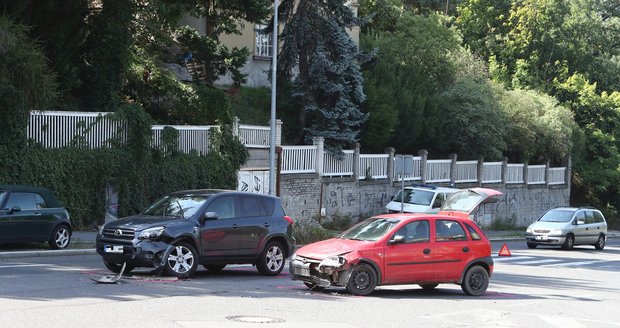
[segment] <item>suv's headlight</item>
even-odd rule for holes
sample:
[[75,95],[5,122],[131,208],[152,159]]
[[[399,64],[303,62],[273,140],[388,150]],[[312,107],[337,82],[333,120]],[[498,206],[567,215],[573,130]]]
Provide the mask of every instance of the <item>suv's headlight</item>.
[[149,228],[144,230],[139,233],[138,238],[142,240],[147,239],[155,239],[159,237],[163,232],[165,228],[166,227],[156,227],[152,228]]
[[533,233],[533,229],[530,227],[529,226],[526,230],[526,233]]
[[100,225],[98,228],[98,233],[99,235],[103,235],[104,227],[104,225]]

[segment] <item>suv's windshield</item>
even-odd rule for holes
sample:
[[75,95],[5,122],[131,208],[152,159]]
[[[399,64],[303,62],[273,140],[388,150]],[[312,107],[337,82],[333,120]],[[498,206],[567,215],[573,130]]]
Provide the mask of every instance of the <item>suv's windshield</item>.
[[160,216],[169,217],[167,216],[188,218],[192,217],[200,208],[211,195],[199,194],[187,194],[185,195],[169,195],[164,197],[153,204],[142,213],[143,215]]
[[400,221],[396,219],[376,218],[370,218],[352,227],[348,230],[342,233],[338,238],[347,239],[370,241],[376,241],[390,231]]
[[419,205],[429,206],[433,200],[434,192],[430,191],[421,190],[415,189],[404,189],[404,201],[400,200],[402,199],[403,191],[399,191],[397,195],[393,199],[394,202],[402,202],[410,204]]
[[572,218],[575,212],[574,210],[561,210],[555,209],[547,212],[539,219],[539,221],[544,222],[569,222]]

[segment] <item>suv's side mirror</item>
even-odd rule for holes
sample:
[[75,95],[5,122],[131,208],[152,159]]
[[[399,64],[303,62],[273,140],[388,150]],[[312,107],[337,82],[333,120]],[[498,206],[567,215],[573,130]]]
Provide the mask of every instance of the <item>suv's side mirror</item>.
[[205,221],[212,220],[217,220],[218,216],[216,212],[206,212],[201,218],[200,220],[202,225]]
[[404,242],[405,238],[405,236],[401,235],[395,235],[393,238],[388,241],[388,244],[391,245],[399,244]]
[[22,209],[18,206],[14,206],[9,210],[9,214],[13,214],[14,213],[22,211],[20,210]]

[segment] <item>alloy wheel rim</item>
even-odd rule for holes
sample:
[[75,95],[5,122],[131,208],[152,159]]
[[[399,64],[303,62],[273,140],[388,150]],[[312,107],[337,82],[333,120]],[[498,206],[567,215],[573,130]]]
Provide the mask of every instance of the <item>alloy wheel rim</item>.
[[188,248],[181,246],[176,246],[173,250],[168,257],[168,263],[172,270],[177,273],[184,273],[189,271],[193,266],[194,262],[194,258],[192,252]]
[[62,248],[66,247],[69,241],[69,235],[68,230],[64,229],[59,229],[56,234],[55,238],[55,242],[58,247]]
[[599,236],[598,244],[600,248],[603,248],[605,244],[605,240],[603,236]]
[[277,271],[282,266],[284,261],[284,257],[282,251],[279,247],[275,246],[272,246],[268,251],[266,255],[267,261],[267,267],[272,271]]

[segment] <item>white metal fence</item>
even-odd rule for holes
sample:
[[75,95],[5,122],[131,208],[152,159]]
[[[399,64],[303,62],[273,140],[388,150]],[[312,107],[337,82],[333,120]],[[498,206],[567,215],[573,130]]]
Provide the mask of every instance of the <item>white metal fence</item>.
[[345,157],[340,160],[331,154],[327,153],[324,154],[323,171],[324,176],[353,176],[354,150],[343,150],[344,156]]
[[363,179],[369,178],[372,179],[383,179],[388,178],[387,165],[389,158],[389,154],[360,154],[359,163],[359,168],[360,170],[358,178]]
[[463,183],[474,182],[478,181],[477,173],[478,171],[478,161],[456,161],[456,176],[455,183]]
[[317,146],[282,146],[282,160],[281,173],[285,174],[290,173],[316,173],[316,160]]
[[[436,183],[450,182],[461,183],[478,183],[480,165],[479,161],[455,161],[448,159],[427,160],[426,156],[375,154],[360,154],[356,159],[355,150],[345,150],[343,158],[339,160],[327,153],[323,153],[322,146],[283,146],[281,173],[318,173],[323,176],[334,177],[338,176],[345,177],[356,175],[354,163],[358,161],[358,179],[387,179]],[[122,142],[126,141],[126,123],[107,116],[111,113],[101,112],[75,112],[44,111],[31,113],[27,132],[27,137],[47,148],[57,148],[69,146],[75,146],[91,148],[106,147],[113,141]],[[497,162],[485,162],[482,164],[481,183],[499,183],[503,181],[508,184],[545,184],[554,185],[566,183],[566,167],[549,168],[545,165],[530,165],[526,168],[526,164]],[[219,126],[196,126],[174,125],[169,127],[178,131],[178,142],[173,148],[185,153],[195,152],[204,156],[209,150],[209,131]],[[247,147],[268,148],[270,141],[270,127],[240,124],[236,119],[233,131]],[[152,146],[167,151],[163,138],[164,125],[154,125],[152,129]],[[280,139],[280,125],[276,126],[276,144]],[[456,171],[452,174],[453,163]],[[390,164],[392,169],[390,177]]]
[[498,183],[502,182],[502,170],[503,162],[484,162],[483,164],[482,179],[482,183]]
[[[32,111],[30,115],[30,119],[27,131],[27,138],[47,148],[60,148],[70,146],[76,146],[88,148],[96,148],[109,146],[110,141],[117,140],[123,143],[126,139],[126,124],[120,120],[112,119],[109,112],[82,112],[60,111]],[[152,146],[163,150],[162,132],[166,126],[176,129],[179,135],[177,150],[186,153],[195,151],[199,154],[206,154],[209,149],[209,130],[219,126],[210,125],[204,126],[180,125],[153,125]],[[240,124],[237,129],[233,129],[241,141],[246,147],[257,148],[269,148],[270,142],[270,128],[265,126],[247,125]],[[279,130],[277,126],[276,139],[279,140]]]
[[426,182],[433,183],[446,182],[450,182],[450,175],[452,160],[446,159],[448,160],[428,160],[426,167],[427,178]]

